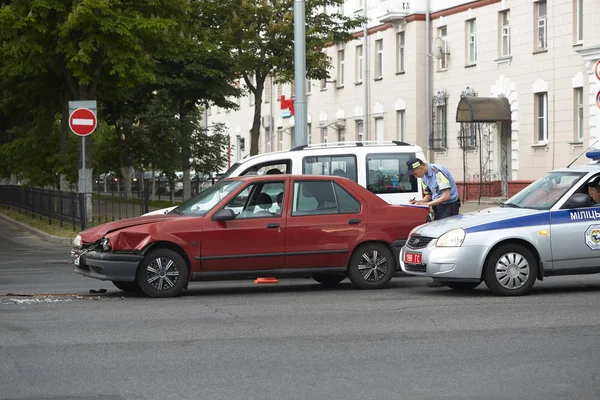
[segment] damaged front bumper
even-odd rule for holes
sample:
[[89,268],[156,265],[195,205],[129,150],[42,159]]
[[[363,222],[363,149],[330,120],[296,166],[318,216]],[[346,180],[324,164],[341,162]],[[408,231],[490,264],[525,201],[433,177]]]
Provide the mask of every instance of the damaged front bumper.
[[138,265],[143,260],[144,256],[139,254],[100,252],[93,249],[74,249],[70,252],[74,258],[75,272],[84,276],[101,280],[105,280],[127,282],[134,282]]

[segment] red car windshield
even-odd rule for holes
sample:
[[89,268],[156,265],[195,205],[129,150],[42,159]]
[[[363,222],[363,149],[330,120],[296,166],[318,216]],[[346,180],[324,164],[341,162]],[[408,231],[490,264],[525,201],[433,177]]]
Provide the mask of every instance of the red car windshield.
[[187,216],[204,216],[224,198],[239,187],[242,182],[235,180],[221,180],[180,205],[171,211],[170,213]]

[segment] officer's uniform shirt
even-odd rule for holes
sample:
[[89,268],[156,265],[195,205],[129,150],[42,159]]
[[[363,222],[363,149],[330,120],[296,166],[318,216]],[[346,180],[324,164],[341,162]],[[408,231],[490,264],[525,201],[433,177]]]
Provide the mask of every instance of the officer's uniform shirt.
[[422,183],[425,195],[432,195],[432,201],[442,196],[443,189],[444,190],[450,189],[450,199],[442,204],[447,204],[452,203],[458,200],[458,189],[453,178],[449,172],[448,169],[440,165],[432,164],[428,164],[428,172],[422,177]]

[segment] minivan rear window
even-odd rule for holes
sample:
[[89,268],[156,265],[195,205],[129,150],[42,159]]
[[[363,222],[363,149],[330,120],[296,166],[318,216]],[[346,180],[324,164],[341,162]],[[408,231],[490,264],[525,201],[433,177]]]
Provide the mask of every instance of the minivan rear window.
[[367,189],[376,194],[391,193],[415,193],[418,191],[417,180],[408,170],[406,163],[409,159],[415,157],[415,153],[377,153],[366,155],[367,179]]
[[333,156],[312,156],[303,158],[303,174],[310,175],[317,175],[338,176],[345,177],[357,182],[357,168],[356,157],[353,155],[337,155]]

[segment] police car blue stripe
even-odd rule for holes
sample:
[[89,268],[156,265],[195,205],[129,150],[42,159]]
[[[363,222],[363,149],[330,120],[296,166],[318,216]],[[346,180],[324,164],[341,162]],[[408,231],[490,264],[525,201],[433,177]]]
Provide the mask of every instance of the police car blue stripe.
[[551,213],[551,223],[554,224],[575,223],[578,222],[600,220],[600,207],[589,207],[591,208],[572,210],[565,210],[555,211]]
[[488,223],[467,228],[465,228],[465,232],[470,233],[479,232],[502,229],[506,229],[522,227],[546,225],[551,224],[555,225],[558,224],[573,223],[585,221],[600,221],[600,207],[593,207],[593,208],[573,210],[562,210],[550,212],[545,212]]
[[476,226],[465,228],[466,233],[482,232],[486,231],[502,229],[507,229],[521,227],[541,225],[546,225],[550,223],[549,213],[544,212],[541,213],[530,215],[502,220]]

